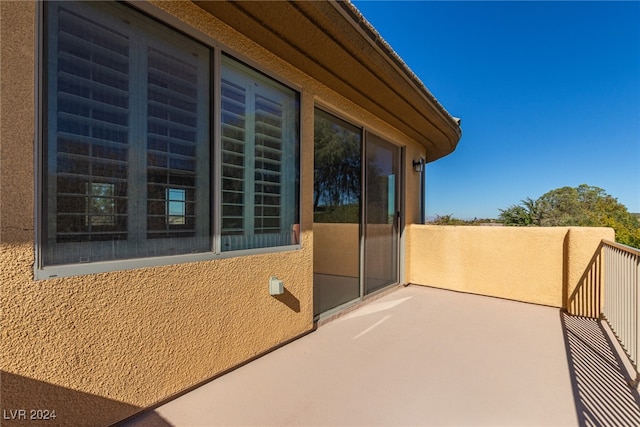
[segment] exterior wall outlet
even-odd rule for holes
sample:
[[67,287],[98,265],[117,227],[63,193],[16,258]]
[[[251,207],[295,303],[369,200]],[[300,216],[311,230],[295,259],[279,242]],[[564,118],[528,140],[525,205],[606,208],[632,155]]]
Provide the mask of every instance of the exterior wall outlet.
[[269,289],[270,295],[280,295],[284,293],[284,285],[283,281],[274,276],[273,275],[270,279],[269,284]]

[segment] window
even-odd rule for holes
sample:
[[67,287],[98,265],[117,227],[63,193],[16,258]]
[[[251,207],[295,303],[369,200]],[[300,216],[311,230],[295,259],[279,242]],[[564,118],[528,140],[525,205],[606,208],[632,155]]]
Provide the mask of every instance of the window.
[[296,92],[237,62],[228,57],[223,57],[221,94],[222,134],[222,251],[285,245],[298,243],[297,229],[299,206],[299,151],[298,130],[299,104]]
[[[299,100],[298,93],[229,57],[223,56],[221,73],[213,70],[213,49],[118,2],[51,2],[42,2],[45,13],[43,77],[42,188],[39,257],[39,267],[189,254],[209,254],[210,259],[218,252],[298,244],[299,213]],[[211,130],[215,111],[222,115],[219,140]],[[214,75],[222,81],[220,94],[212,94]],[[214,152],[219,154],[220,171],[212,167]],[[217,98],[221,103],[220,111],[214,107]]]
[[117,4],[64,2],[47,4],[48,42],[46,149],[46,235],[44,263],[49,265],[119,259],[207,251],[211,249],[208,176],[209,138],[209,49],[188,38]]
[[166,206],[167,210],[166,214],[167,216],[166,223],[176,225],[186,225],[186,190],[182,189],[173,189],[169,188],[167,191],[166,201],[167,200]]

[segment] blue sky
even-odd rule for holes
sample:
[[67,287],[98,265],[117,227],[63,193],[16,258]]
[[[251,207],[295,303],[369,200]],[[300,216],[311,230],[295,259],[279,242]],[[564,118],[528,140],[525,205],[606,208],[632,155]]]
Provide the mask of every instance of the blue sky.
[[427,166],[427,216],[452,214],[458,218],[495,218],[504,209],[527,197],[536,198],[555,188],[585,184],[600,187],[623,203],[632,212],[640,212],[640,2],[508,2],[354,1],[356,6],[451,114],[462,119],[463,136],[455,152]]

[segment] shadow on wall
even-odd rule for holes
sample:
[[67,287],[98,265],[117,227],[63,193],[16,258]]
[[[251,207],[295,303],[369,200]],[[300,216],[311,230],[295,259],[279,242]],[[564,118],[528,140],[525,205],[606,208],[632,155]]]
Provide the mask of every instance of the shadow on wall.
[[[602,296],[603,276],[602,278],[603,266],[602,253],[603,243],[600,243],[594,254],[577,284],[574,290],[566,301],[567,301],[567,309],[570,314],[599,319],[602,312]],[[567,293],[567,279],[565,279],[564,293]],[[565,238],[565,261],[567,258],[566,253],[567,251]],[[569,268],[565,267],[565,274]]]
[[274,295],[275,299],[286,305],[288,307],[295,312],[298,313],[300,312],[300,302],[289,290],[285,288],[283,294],[279,295]]
[[629,386],[630,376],[600,320],[574,316],[562,312],[560,313],[577,415],[580,426],[640,426],[640,397],[637,390]]
[[[18,426],[31,426],[35,424],[40,424],[48,426],[109,426],[141,410],[142,408],[114,400],[78,391],[6,372],[0,370],[0,379],[1,387],[0,398],[1,402],[0,423],[3,427]],[[155,413],[152,425],[160,427],[171,425]]]

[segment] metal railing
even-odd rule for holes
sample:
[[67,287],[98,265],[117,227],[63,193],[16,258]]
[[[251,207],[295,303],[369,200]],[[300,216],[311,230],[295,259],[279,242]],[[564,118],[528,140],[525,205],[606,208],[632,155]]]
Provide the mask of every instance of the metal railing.
[[613,242],[603,241],[602,246],[604,257],[604,301],[602,314],[637,370],[638,370],[638,358],[640,351],[640,319],[639,315],[640,303],[639,283],[640,277],[640,250]]

